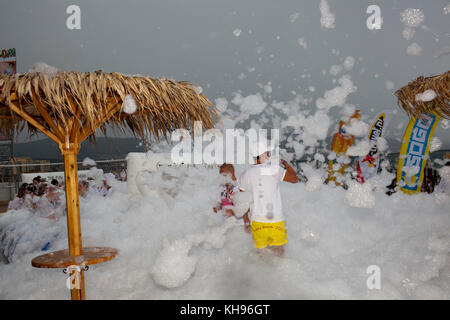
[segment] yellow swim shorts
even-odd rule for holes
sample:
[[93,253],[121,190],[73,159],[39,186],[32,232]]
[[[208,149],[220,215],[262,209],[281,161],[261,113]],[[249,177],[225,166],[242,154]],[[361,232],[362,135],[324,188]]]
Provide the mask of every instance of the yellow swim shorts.
[[251,227],[253,238],[256,248],[260,249],[269,246],[280,246],[285,244],[288,242],[287,237],[287,232],[284,225],[284,221],[273,223],[269,223],[254,221],[251,222]]

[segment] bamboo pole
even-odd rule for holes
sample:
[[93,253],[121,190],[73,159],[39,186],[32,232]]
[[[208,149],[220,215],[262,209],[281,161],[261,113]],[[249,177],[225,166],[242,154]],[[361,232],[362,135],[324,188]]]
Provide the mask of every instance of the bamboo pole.
[[[65,175],[66,202],[67,208],[67,222],[68,236],[69,252],[71,256],[80,256],[82,252],[81,224],[80,219],[79,197],[78,188],[78,180],[77,157],[80,146],[78,143],[72,143],[64,144],[65,143],[59,145],[60,151],[64,157]],[[72,300],[84,300],[85,296],[84,275],[84,271],[81,270],[80,275],[79,288],[72,288],[71,291]],[[78,271],[73,270],[71,275],[73,280],[74,273]]]
[[85,288],[84,275],[84,271],[81,267],[80,271],[74,270],[71,271],[70,277],[72,285],[71,294],[71,300],[85,300]]

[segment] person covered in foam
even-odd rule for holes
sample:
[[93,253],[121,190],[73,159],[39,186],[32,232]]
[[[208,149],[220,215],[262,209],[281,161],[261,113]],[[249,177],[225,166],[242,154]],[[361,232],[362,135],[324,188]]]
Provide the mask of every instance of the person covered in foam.
[[217,204],[213,209],[215,213],[222,211],[225,216],[228,217],[234,216],[234,212],[233,209],[234,205],[233,198],[235,194],[236,188],[235,182],[237,181],[235,176],[234,165],[225,163],[220,167],[219,172],[225,179],[225,183],[220,185],[220,198]]
[[[271,154],[272,148],[264,141],[251,145],[252,156],[256,159],[256,163],[244,171],[238,179],[238,187],[246,196],[239,194],[238,200],[239,204],[239,214],[246,208],[245,202],[247,202],[251,194],[253,199],[249,207],[243,216],[246,232],[251,233],[253,238],[254,243],[257,249],[270,248],[279,256],[284,255],[284,246],[288,241],[285,226],[285,219],[282,210],[281,195],[279,185],[281,181],[296,183],[299,181],[295,171],[286,161],[281,159],[271,158]],[[241,199],[244,203],[243,205],[244,209],[240,209],[241,205]]]

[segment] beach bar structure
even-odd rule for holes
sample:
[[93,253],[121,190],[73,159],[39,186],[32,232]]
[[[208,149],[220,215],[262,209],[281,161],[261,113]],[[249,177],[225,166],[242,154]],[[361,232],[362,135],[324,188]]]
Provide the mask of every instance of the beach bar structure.
[[[218,117],[213,105],[194,85],[188,82],[180,82],[169,79],[157,79],[146,76],[129,76],[119,73],[60,71],[54,74],[32,73],[9,75],[0,75],[0,132],[20,131],[27,130],[30,134],[43,133],[55,142],[64,158],[67,213],[68,249],[45,254],[33,259],[32,266],[39,268],[61,268],[70,274],[72,280],[71,295],[73,300],[85,300],[84,279],[84,271],[91,265],[111,260],[119,254],[117,249],[105,247],[83,247],[78,189],[77,158],[81,143],[87,139],[94,143],[96,131],[101,129],[105,134],[108,128],[130,131],[145,141],[151,136],[156,138],[167,137],[170,132],[178,128],[194,128],[194,121],[200,121],[205,129],[213,128]],[[132,99],[135,108],[131,110],[124,108],[124,99]]]

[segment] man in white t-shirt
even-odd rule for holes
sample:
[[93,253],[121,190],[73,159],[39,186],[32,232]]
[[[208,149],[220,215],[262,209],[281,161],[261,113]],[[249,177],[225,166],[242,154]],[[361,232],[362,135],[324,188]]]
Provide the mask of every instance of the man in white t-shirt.
[[287,243],[287,238],[284,220],[279,183],[285,181],[292,183],[298,183],[298,178],[294,169],[283,160],[274,162],[270,158],[270,148],[265,144],[260,144],[252,147],[252,154],[256,159],[256,164],[245,170],[241,175],[238,181],[239,190],[246,192],[252,192],[253,196],[253,204],[248,212],[244,215],[245,227],[246,231],[252,234],[255,245],[257,249],[262,249],[268,246],[274,250],[276,254],[280,256],[284,254],[284,249],[283,245]]

